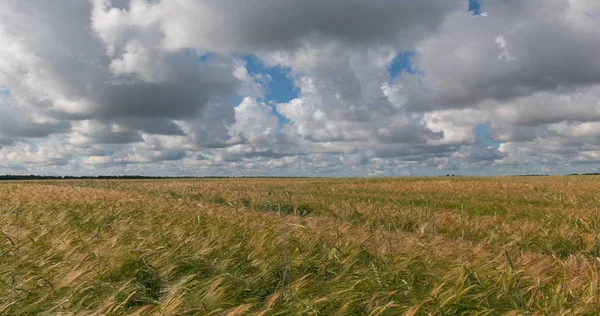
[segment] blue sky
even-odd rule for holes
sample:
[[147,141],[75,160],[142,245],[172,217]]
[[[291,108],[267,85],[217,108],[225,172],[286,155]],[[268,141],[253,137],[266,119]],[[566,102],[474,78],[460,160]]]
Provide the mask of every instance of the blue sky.
[[475,128],[475,130],[477,134],[478,139],[482,144],[486,146],[490,146],[496,149],[500,148],[500,143],[494,141],[491,137],[491,136],[488,124],[478,124]]
[[388,68],[389,73],[391,78],[393,79],[397,77],[403,73],[405,73],[413,75],[417,73],[417,70],[413,68],[413,63],[412,65],[411,59],[415,56],[416,52],[412,51],[402,51],[394,58]]
[[469,4],[468,9],[469,11],[473,12],[474,15],[479,15],[483,12],[482,9],[480,2],[477,0],[469,0]]
[[242,58],[246,61],[247,71],[252,75],[268,75],[271,79],[268,86],[267,92],[265,95],[265,101],[269,102],[271,101],[279,103],[287,102],[298,97],[298,91],[295,87],[291,77],[290,79],[290,70],[282,67],[267,67],[258,57],[251,55],[247,55]]
[[290,122],[288,119],[280,114],[275,107],[275,103],[281,103],[288,102],[298,97],[298,92],[290,76],[290,69],[286,69],[282,67],[267,67],[255,56],[251,55],[247,55],[242,58],[246,61],[246,67],[249,74],[253,76],[260,75],[267,75],[271,78],[267,86],[266,93],[263,100],[272,107],[273,112],[277,117],[279,121],[279,128]]

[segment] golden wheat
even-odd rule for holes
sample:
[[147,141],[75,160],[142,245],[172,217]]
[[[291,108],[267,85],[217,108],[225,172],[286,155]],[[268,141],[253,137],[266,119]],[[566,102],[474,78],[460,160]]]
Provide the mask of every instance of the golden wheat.
[[0,185],[0,314],[65,314],[264,315],[311,314],[315,315],[528,314],[594,314],[599,312],[600,222],[596,193],[600,187],[597,177],[573,177],[434,178],[380,179],[224,179],[129,181],[100,180],[7,182]]

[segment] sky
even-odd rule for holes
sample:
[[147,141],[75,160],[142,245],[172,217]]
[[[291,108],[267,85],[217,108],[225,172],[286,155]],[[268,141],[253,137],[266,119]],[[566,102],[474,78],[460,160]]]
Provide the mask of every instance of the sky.
[[548,174],[597,172],[600,166],[600,2],[595,0],[256,0],[27,0],[2,0],[0,8],[0,174],[204,176],[382,176]]

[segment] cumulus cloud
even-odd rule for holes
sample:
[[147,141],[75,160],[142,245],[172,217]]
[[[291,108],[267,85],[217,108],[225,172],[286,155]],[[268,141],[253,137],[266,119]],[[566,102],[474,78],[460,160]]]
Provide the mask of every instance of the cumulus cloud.
[[[315,42],[325,44],[331,41],[338,41],[350,45],[365,45],[385,43],[393,43],[401,47],[408,47],[417,39],[436,29],[441,22],[446,12],[462,7],[463,1],[454,0],[441,2],[434,0],[413,1],[409,0],[376,0],[372,1],[356,0],[333,0],[324,5],[322,1],[316,0],[299,1],[289,0],[278,1],[266,0],[250,2],[242,0],[209,1],[175,0],[150,3],[143,1],[131,0],[130,9],[126,14],[121,10],[112,12],[111,29],[118,28],[112,23],[120,18],[127,19],[132,28],[141,27],[146,29],[149,24],[160,28],[165,35],[161,44],[170,49],[197,47],[209,51],[254,53],[262,51],[293,51],[307,42]],[[107,2],[100,0],[95,3]]]
[[410,107],[416,109],[457,108],[472,107],[487,99],[503,102],[541,92],[571,92],[579,87],[597,84],[600,80],[600,63],[595,56],[600,49],[600,44],[596,39],[596,30],[600,21],[589,14],[598,10],[598,5],[593,1],[554,1],[536,0],[527,2],[515,1],[481,1],[488,15],[484,17],[471,17],[469,12],[457,11],[449,15],[436,35],[424,39],[415,46],[419,53],[415,59],[418,68],[425,73],[423,83],[429,94],[415,89],[410,95]]
[[241,84],[241,79],[234,77],[235,63],[233,58],[215,56],[200,62],[198,52],[183,50],[167,52],[155,46],[160,33],[150,27],[137,33],[126,29],[118,29],[114,39],[103,36],[102,27],[97,25],[99,20],[111,20],[97,12],[104,12],[99,4],[91,5],[85,1],[67,1],[59,6],[42,1],[8,1],[1,6],[3,43],[9,43],[0,52],[3,62],[1,67],[5,83],[17,101],[29,106],[37,107],[40,112],[53,110],[55,116],[61,117],[60,113],[109,122],[117,121],[151,133],[181,134],[181,130],[168,120],[198,117],[208,102],[221,102],[231,96]]
[[[591,0],[480,1],[483,14],[475,16],[467,10],[468,1],[350,0],[315,1],[269,0],[252,1],[132,0],[67,0],[57,4],[39,0],[25,1],[10,0],[0,3],[0,163],[0,171],[62,174],[135,173],[149,174],[284,175],[394,175],[439,173],[449,169],[464,173],[500,173],[512,168],[538,170],[565,170],[548,165],[589,165],[599,162],[600,106],[600,44],[596,34],[600,26],[600,4]],[[283,72],[297,91],[286,100],[272,100],[268,95],[274,80],[265,69]],[[405,71],[391,71],[398,55],[410,54]],[[260,71],[246,60],[249,55],[263,65]]]

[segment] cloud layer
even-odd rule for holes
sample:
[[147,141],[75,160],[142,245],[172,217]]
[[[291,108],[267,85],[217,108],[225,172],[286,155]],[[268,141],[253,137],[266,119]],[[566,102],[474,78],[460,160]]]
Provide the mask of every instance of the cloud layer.
[[[465,1],[360,0],[328,1],[262,0],[258,1],[124,0],[62,1],[60,5],[39,0],[24,1],[10,0],[0,3],[0,107],[0,173],[77,174],[216,175],[408,175],[448,173],[486,174],[596,171],[600,157],[600,39],[600,3],[591,0],[480,1],[482,14],[473,14]],[[294,87],[285,100],[273,100],[268,96],[283,83]],[[411,56],[407,62],[396,56]]]

